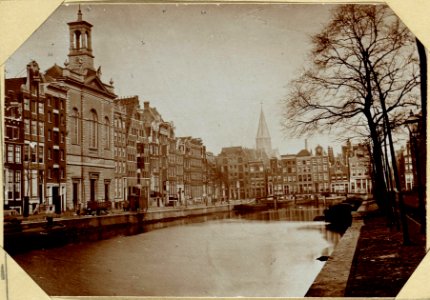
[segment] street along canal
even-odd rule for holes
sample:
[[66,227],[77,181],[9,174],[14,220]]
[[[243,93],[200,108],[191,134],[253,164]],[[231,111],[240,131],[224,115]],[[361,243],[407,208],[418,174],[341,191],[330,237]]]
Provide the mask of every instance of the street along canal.
[[178,220],[173,222],[152,224],[145,228],[145,233],[131,236],[123,236],[91,243],[74,244],[47,250],[37,250],[22,254],[13,257],[48,295],[91,295],[170,296],[237,296],[300,297],[304,295],[324,264],[316,258],[330,254],[340,238],[339,234],[327,230],[324,222],[312,221],[315,216],[322,214],[323,207],[307,206],[292,206],[288,208],[241,215],[229,212]]

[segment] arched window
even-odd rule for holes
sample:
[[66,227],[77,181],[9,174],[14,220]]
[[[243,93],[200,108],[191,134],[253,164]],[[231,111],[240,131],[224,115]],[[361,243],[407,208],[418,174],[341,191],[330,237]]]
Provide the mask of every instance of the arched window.
[[72,118],[71,123],[71,143],[74,144],[79,144],[80,137],[79,136],[79,112],[77,108],[73,108],[72,114],[71,117]]
[[105,149],[110,149],[110,122],[108,118],[109,117],[105,117],[105,126],[104,135],[105,145]]
[[86,43],[86,48],[90,50],[91,50],[91,37],[89,32],[87,30],[85,35]]
[[76,32],[75,30],[75,49],[78,50],[81,48],[81,32],[77,30]]
[[95,110],[91,110],[90,115],[90,147],[93,148],[97,148],[98,146],[98,119],[97,114]]

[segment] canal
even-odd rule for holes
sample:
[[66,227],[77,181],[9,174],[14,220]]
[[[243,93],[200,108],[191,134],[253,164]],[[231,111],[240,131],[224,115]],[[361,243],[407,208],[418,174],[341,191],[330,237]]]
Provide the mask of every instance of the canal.
[[330,254],[340,238],[339,234],[327,230],[324,222],[312,221],[315,216],[322,214],[323,207],[307,206],[293,206],[288,208],[242,215],[230,212],[180,220],[168,223],[153,224],[145,228],[145,233],[132,236],[123,236],[91,243],[75,244],[53,249],[32,251],[24,254],[15,255],[14,258],[48,295],[89,296],[97,295],[150,296],[234,296],[303,297],[324,264],[316,258]]

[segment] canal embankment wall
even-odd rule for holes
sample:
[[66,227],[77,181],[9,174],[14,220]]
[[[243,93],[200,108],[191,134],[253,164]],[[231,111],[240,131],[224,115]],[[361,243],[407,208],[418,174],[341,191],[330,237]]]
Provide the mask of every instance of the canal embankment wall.
[[231,211],[232,207],[231,205],[216,206],[162,209],[148,212],[134,212],[104,215],[98,216],[77,216],[70,218],[62,218],[54,219],[51,224],[44,220],[33,222],[23,222],[19,231],[4,232],[4,244],[6,251],[12,254],[15,253],[25,252],[30,250],[61,246],[71,243],[75,243],[96,241],[111,238],[117,236],[132,235],[144,232],[152,224],[161,222],[166,223],[190,217],[196,217]]
[[[106,215],[96,216],[77,216],[62,218],[54,218],[50,224],[46,220],[42,219],[35,221],[27,221],[23,222],[18,230],[4,230],[4,247],[9,254],[31,251],[29,250],[48,248],[62,246],[72,243],[91,242],[121,236],[138,234],[153,229],[168,226],[171,221],[177,224],[189,217],[197,217],[202,216],[204,222],[204,216],[232,211],[234,204],[227,203],[222,205],[178,207],[178,208],[173,207],[155,208],[147,212],[120,212]],[[327,199],[326,203],[335,204],[340,200],[335,198],[333,199]],[[303,203],[296,203],[295,201],[287,204],[290,205],[306,205]]]
[[361,206],[357,212],[353,212],[353,218],[351,226],[346,231],[330,256],[324,265],[322,269],[305,295],[307,297],[344,297],[345,291],[347,287],[348,279],[350,274],[355,253],[360,235],[361,229],[364,225],[363,216],[364,206]]

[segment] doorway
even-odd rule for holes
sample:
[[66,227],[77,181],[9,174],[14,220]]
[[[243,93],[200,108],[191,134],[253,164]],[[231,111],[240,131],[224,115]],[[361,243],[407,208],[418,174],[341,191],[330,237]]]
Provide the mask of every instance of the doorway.
[[55,212],[56,214],[60,214],[61,212],[61,200],[59,194],[59,188],[58,186],[54,186],[53,188],[52,186],[52,191],[53,203],[55,206]]
[[78,201],[78,182],[73,182],[72,189],[72,199],[74,208],[77,209]]

